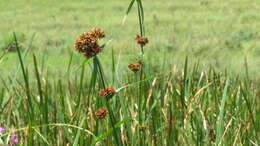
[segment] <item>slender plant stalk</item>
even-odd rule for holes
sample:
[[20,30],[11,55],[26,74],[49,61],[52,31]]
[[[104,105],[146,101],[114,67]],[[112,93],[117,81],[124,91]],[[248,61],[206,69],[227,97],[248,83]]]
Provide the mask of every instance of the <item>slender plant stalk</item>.
[[[109,103],[109,99],[106,99],[106,105],[109,113],[109,117],[111,124],[111,125],[113,129],[113,134],[116,142],[118,146],[121,146],[122,144],[122,142],[120,136],[120,132],[119,134],[115,127],[116,122],[114,114],[112,109]],[[105,79],[104,81],[104,76],[101,64],[98,58],[95,56],[93,61],[97,64],[98,68],[98,73],[101,80],[102,86],[104,90],[106,88]]]
[[15,44],[18,54],[19,61],[21,66],[24,79],[26,90],[27,99],[28,103],[27,101],[27,106],[29,114],[29,130],[28,129],[29,133],[27,134],[29,134],[28,143],[32,145],[33,145],[33,133],[31,132],[30,131],[32,131],[31,126],[34,122],[34,110],[33,106],[32,99],[30,92],[29,82],[28,75],[26,72],[23,62],[20,50],[17,39],[15,32],[14,31],[13,35],[15,42]]
[[[40,97],[40,103],[39,108],[40,112],[44,117],[44,113],[47,111],[44,111],[44,100],[43,98],[44,94],[43,96],[42,86],[40,78],[40,75],[38,69],[37,60],[35,54],[33,54],[33,59],[35,71],[35,73],[37,81],[38,92]],[[42,120],[40,120],[40,124],[42,124]],[[42,128],[40,128],[41,133],[42,132]],[[47,117],[43,118],[46,119],[46,118]],[[45,123],[46,125],[46,120]]]
[[29,82],[28,75],[26,73],[25,69],[21,55],[20,49],[18,43],[17,38],[15,33],[14,31],[13,36],[14,38],[17,51],[19,60],[21,66],[24,79],[25,83],[26,90],[26,94],[28,99],[28,102],[27,103],[30,114],[29,113],[30,117],[30,123],[31,121],[31,124],[34,119],[34,112],[32,104],[32,98],[30,93]]

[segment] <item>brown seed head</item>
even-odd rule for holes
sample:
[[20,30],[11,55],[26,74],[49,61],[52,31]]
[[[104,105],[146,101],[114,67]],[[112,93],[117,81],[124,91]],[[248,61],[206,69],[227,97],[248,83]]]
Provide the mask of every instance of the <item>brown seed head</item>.
[[98,95],[101,96],[105,96],[106,94],[106,90],[104,89],[102,89],[100,90]]
[[146,131],[144,130],[149,129],[149,126],[147,125],[141,125],[140,127],[139,125],[139,129],[142,131]]
[[98,119],[102,119],[105,118],[108,112],[107,108],[105,107],[101,107],[103,108],[98,108],[100,109],[96,110],[95,114]]
[[138,63],[133,63],[135,64],[131,63],[127,65],[129,66],[128,67],[131,71],[135,72],[139,71],[141,65]]
[[144,46],[149,42],[147,38],[142,37],[139,35],[137,35],[135,39],[139,45]]
[[110,86],[106,89],[107,91],[107,96],[111,97],[115,95],[116,92],[114,88]]
[[99,92],[99,96],[105,96],[111,98],[116,94],[116,93],[115,89],[111,86],[110,86],[105,89],[101,89]]
[[99,38],[100,39],[104,37],[106,37],[105,36],[104,32],[100,29],[98,28],[96,28],[89,32],[84,33],[77,38],[75,42],[75,49],[79,52],[81,53],[88,58],[90,58],[96,55],[103,50],[102,49],[99,45],[98,42]]
[[93,28],[92,34],[93,32],[93,37],[98,38],[100,39],[105,37],[105,35],[103,31],[99,28],[95,28],[94,30]]

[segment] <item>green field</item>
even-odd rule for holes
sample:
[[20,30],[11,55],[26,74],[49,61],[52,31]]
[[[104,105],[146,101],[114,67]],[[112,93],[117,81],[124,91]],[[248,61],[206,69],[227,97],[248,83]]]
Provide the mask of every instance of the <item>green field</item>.
[[[162,0],[158,1],[152,0],[150,1],[145,1],[145,22],[147,35],[151,43],[150,43],[145,52],[153,54],[152,62],[161,62],[162,58],[161,55],[166,53],[167,62],[173,65],[182,63],[186,55],[196,61],[200,60],[204,68],[211,64],[222,70],[228,68],[235,72],[243,70],[245,57],[248,61],[250,73],[259,75],[260,33],[260,16],[258,15],[260,2],[256,0],[241,0],[237,1],[231,0],[223,0],[219,1],[215,0],[188,0],[184,1],[172,0]],[[76,0],[72,2],[68,0],[61,1],[57,0],[45,0],[41,1],[25,0],[3,0],[0,4],[1,13],[0,38],[0,46],[4,46],[4,40],[12,35],[13,31],[24,34],[24,44],[26,48],[32,41],[33,47],[31,52],[36,52],[40,56],[45,56],[45,63],[50,69],[57,68],[67,62],[71,53],[74,53],[73,48],[74,40],[78,35],[95,27],[103,28],[107,34],[106,40],[112,40],[106,52],[113,50],[122,57],[124,61],[129,61],[130,55],[137,51],[135,44],[133,42],[133,37],[137,34],[138,20],[136,11],[130,13],[124,26],[122,22],[129,0],[123,0],[110,2],[105,0],[95,1],[86,1]],[[16,54],[7,54],[1,61],[0,66],[2,74],[13,70],[17,61],[15,58]],[[32,61],[28,61],[28,65]]]
[[[1,0],[0,5],[0,126],[5,128],[5,133],[0,134],[0,144],[11,144],[14,133],[18,135],[19,145],[149,145],[153,146],[160,145],[260,145],[260,86],[259,82],[260,60],[260,0],[142,0],[144,10],[144,21],[145,37],[149,38],[149,42],[144,48],[144,58],[140,57],[140,47],[134,40],[135,36],[140,33],[138,9],[137,5],[141,0],[136,0],[129,14],[125,17],[130,0],[40,0]],[[106,45],[102,52],[95,57],[88,60],[81,54],[75,51],[74,44],[79,35],[98,27],[105,31],[106,36],[100,43]],[[117,89],[116,95],[110,101],[97,95],[99,90],[109,85]],[[109,114],[105,119],[99,120],[95,115],[95,111],[104,106],[108,107]],[[128,68],[128,64],[137,62],[141,58],[144,62],[139,72],[133,73]],[[19,47],[14,43],[16,35]],[[9,47],[15,51],[6,51]],[[21,51],[20,57],[17,48]]]

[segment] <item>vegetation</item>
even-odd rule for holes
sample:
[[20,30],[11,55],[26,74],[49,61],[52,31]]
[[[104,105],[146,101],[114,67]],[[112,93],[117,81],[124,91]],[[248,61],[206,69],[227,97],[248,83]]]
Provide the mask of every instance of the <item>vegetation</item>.
[[[222,71],[226,68],[235,73],[241,75],[241,70],[244,70],[244,59],[247,58],[250,73],[255,77],[259,75],[260,66],[259,61],[259,50],[260,28],[259,24],[260,16],[258,15],[260,2],[257,0],[241,0],[237,1],[217,0],[187,0],[183,1],[179,0],[144,0],[146,33],[151,43],[147,44],[146,56],[153,56],[149,62],[153,65],[161,65],[165,58],[168,67],[177,66],[180,70],[187,54],[191,63],[200,60],[201,69],[206,69],[210,66],[214,66],[215,70]],[[43,64],[51,73],[56,78],[66,72],[66,68],[59,68],[69,61],[71,54],[73,54],[72,66],[79,64],[84,59],[73,50],[73,44],[76,37],[83,32],[88,31],[96,27],[102,28],[106,32],[107,36],[104,41],[112,40],[102,56],[102,60],[110,60],[110,52],[113,48],[116,58],[120,57],[119,69],[124,70],[125,65],[132,61],[133,56],[138,52],[138,48],[132,40],[137,33],[138,23],[138,15],[135,4],[133,8],[133,12],[129,14],[124,24],[122,24],[126,9],[131,0],[114,0],[113,3],[107,0],[96,1],[94,0],[74,0],[72,3],[71,0],[45,0],[41,1],[29,0],[2,0],[0,4],[0,15],[2,22],[0,26],[0,50],[6,37],[13,37],[12,32],[16,32],[18,38],[20,34],[25,34],[25,41],[22,43],[25,48],[30,48],[29,56],[34,52],[37,54],[40,66]],[[16,73],[18,61],[15,53],[8,53],[0,61],[0,70],[3,77],[7,76],[12,72]],[[32,57],[26,57],[25,58],[25,63],[28,67],[29,71],[33,69]],[[110,61],[105,61],[106,66],[111,66]],[[240,46],[238,49],[234,46]]]
[[[28,1],[29,5],[24,6],[24,1],[14,0],[18,2],[11,6],[8,1],[4,1],[5,7],[0,4],[4,16],[13,15],[15,31],[3,36],[1,65],[6,70],[1,70],[0,101],[0,144],[35,145],[150,145],[259,145],[260,137],[260,102],[259,97],[260,85],[256,76],[252,76],[251,63],[255,52],[247,48],[257,47],[259,35],[251,17],[258,18],[255,12],[257,7],[253,7],[247,19],[241,16],[241,20],[251,23],[246,29],[244,23],[236,24],[237,28],[231,30],[227,27],[216,32],[217,28],[212,29],[212,23],[198,24],[204,22],[199,20],[193,25],[195,16],[203,16],[214,12],[223,13],[225,7],[230,6],[232,10],[244,11],[247,6],[253,6],[259,1],[243,1],[238,6],[231,1],[186,1],[181,4],[176,0],[170,2],[137,0],[109,2],[105,1],[88,1],[92,3],[84,9],[85,1],[65,1],[61,4],[56,1]],[[245,52],[249,50],[248,54],[237,61],[239,67],[244,69],[244,73],[236,71],[235,67],[226,69],[218,61],[212,62],[219,56],[226,59],[233,55],[230,60],[240,57],[240,51]],[[225,16],[219,14],[207,19],[223,25],[226,19],[232,25],[234,20],[229,20],[232,14]],[[196,61],[196,56],[213,58],[207,66],[201,65],[205,60]],[[25,21],[35,19],[35,24],[22,24],[15,27],[19,20]],[[36,18],[40,14],[44,16],[49,15],[54,18],[43,23],[41,18]],[[33,26],[35,33],[31,34],[18,32],[28,31],[27,26]],[[28,15],[23,14],[26,9],[39,12]],[[54,12],[63,12],[60,16],[67,19],[60,19]],[[0,25],[0,31],[5,32],[6,25]],[[223,51],[221,47],[225,48],[228,55],[220,55]],[[177,56],[175,60],[178,65],[172,63],[172,56]],[[108,13],[104,17],[104,12],[114,9],[113,13]],[[190,51],[188,47],[195,50],[192,55],[188,55]],[[12,52],[6,50],[7,46],[14,48]],[[165,8],[157,12],[155,6]],[[196,27],[202,30],[196,35]],[[47,13],[42,7],[52,10]],[[123,13],[119,20],[117,13]],[[191,13],[191,9],[201,13]],[[123,15],[126,8],[127,10],[124,20]],[[75,20],[63,23],[72,18]],[[103,28],[104,32],[95,26]],[[8,9],[18,7],[22,9]],[[219,34],[223,35],[215,40]],[[185,23],[192,19],[193,22]],[[181,59],[185,63],[179,63]],[[74,41],[76,50],[73,48]]]

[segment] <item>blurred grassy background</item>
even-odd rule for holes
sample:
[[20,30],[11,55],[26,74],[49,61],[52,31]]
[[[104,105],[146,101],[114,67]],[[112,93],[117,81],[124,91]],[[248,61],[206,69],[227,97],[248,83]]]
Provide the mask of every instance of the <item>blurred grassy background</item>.
[[[149,62],[151,66],[161,66],[165,60],[168,65],[182,65],[187,54],[192,62],[200,61],[202,68],[206,68],[211,65],[221,70],[227,68],[236,73],[244,72],[244,61],[247,57],[250,73],[254,76],[259,76],[260,62],[260,0],[187,0],[183,1],[179,0],[144,0],[146,35],[149,38],[150,42],[146,48],[146,58]],[[115,52],[119,70],[126,70],[126,64],[135,60],[134,57],[139,52],[139,48],[135,43],[133,39],[138,32],[137,14],[133,10],[127,18],[125,25],[122,25],[122,20],[130,0],[115,0],[111,1],[105,0],[43,0],[39,1],[33,0],[1,0],[0,7],[0,45],[2,53],[6,43],[12,36],[12,31],[20,34],[21,45],[26,49],[32,41],[32,45],[29,49],[29,54],[35,53],[43,69],[47,69],[53,75],[61,75],[66,71],[71,54],[73,55],[72,66],[76,68],[84,58],[79,54],[74,51],[74,41],[77,36],[95,27],[103,28],[107,36],[105,41],[112,40],[100,56],[105,64],[111,63],[111,50]],[[1,76],[12,75],[17,70],[18,64],[17,53],[7,53],[0,59],[0,68]],[[32,66],[32,56],[28,54],[25,59],[28,66]]]

